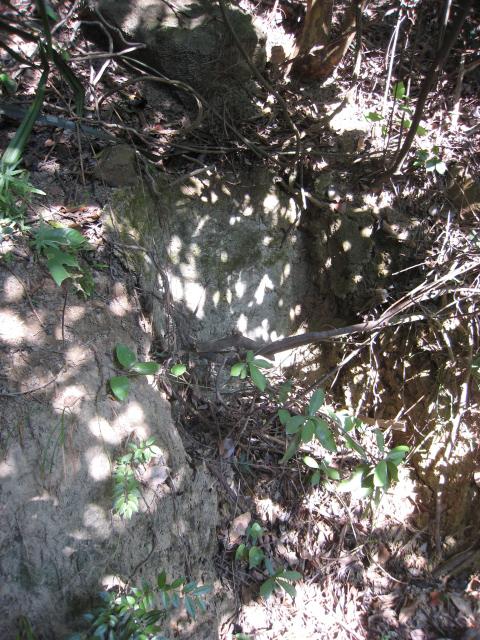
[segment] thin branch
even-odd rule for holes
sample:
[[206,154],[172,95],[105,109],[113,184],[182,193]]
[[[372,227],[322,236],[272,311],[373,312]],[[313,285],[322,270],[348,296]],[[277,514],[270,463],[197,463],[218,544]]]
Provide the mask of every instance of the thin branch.
[[403,145],[393,162],[390,168],[375,181],[375,186],[380,186],[394,175],[403,162],[411,147],[423,114],[427,98],[430,92],[437,82],[439,72],[442,70],[453,46],[473,5],[473,0],[465,0],[458,12],[450,31],[446,36],[426,75],[421,87],[411,125],[404,141]]

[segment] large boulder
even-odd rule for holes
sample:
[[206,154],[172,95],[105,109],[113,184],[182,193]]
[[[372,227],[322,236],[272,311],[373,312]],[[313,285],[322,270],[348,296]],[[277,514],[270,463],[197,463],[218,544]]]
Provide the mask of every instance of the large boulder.
[[[109,24],[120,29],[130,40],[145,43],[146,48],[135,53],[136,57],[152,66],[170,79],[184,82],[190,85],[223,114],[235,122],[251,116],[252,71],[236,44],[230,28],[226,25],[217,3],[204,0],[172,0],[168,2],[147,0],[89,0],[84,16],[98,21],[98,11]],[[231,26],[252,62],[261,69],[265,63],[265,39],[250,17],[237,8],[226,7],[226,12]],[[111,34],[118,48],[125,49],[125,43],[115,29],[111,29]]]
[[[132,268],[141,275],[143,289],[149,293],[154,329],[157,338],[164,338],[167,351],[172,334],[177,348],[192,349],[236,333],[255,341],[266,342],[289,335],[299,328],[304,318],[304,301],[309,281],[304,260],[301,238],[295,230],[295,222],[300,214],[297,203],[274,184],[268,171],[260,166],[251,170],[245,169],[222,177],[209,170],[202,176],[172,181],[162,175],[156,183],[156,196],[143,186],[117,192],[112,209],[115,230],[120,234],[120,242],[128,246],[136,243],[148,251],[131,251]],[[167,316],[167,311],[173,316],[173,323]]]
[[[57,287],[43,268],[29,269],[24,259],[7,269],[0,260],[0,364],[2,372],[0,430],[0,508],[2,523],[0,534],[0,638],[17,638],[19,616],[27,617],[38,639],[61,639],[80,627],[81,614],[93,606],[96,594],[115,580],[137,582],[142,579],[152,582],[163,568],[170,578],[185,576],[200,582],[214,581],[213,557],[216,544],[217,499],[211,480],[202,466],[196,467],[190,462],[171,417],[169,405],[154,383],[143,376],[132,381],[129,399],[121,404],[108,393],[108,380],[115,372],[112,350],[118,342],[128,345],[142,360],[148,359],[149,334],[140,327],[138,310],[121,282],[99,275],[93,297],[85,302]],[[127,451],[128,442],[141,441],[153,436],[161,452],[142,476],[142,498],[139,512],[128,521],[113,513],[112,473],[116,459]],[[213,608],[206,628],[184,628],[180,636],[215,640],[218,632]]]

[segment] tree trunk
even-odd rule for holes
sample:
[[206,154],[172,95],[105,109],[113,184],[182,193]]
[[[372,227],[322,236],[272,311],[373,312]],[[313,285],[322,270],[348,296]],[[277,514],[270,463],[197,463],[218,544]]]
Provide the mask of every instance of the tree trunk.
[[[352,0],[344,16],[340,29],[340,35],[333,40],[329,41],[333,0],[309,0],[305,22],[297,44],[297,56],[294,60],[292,67],[292,74],[301,80],[324,80],[331,75],[343,58],[355,36],[358,11],[362,12],[367,0]],[[312,46],[321,46],[320,50],[310,54]]]
[[326,45],[330,37],[331,26],[333,7],[333,0],[307,0],[307,9],[302,29],[296,44],[296,54],[301,56],[309,53],[313,46],[322,46]]

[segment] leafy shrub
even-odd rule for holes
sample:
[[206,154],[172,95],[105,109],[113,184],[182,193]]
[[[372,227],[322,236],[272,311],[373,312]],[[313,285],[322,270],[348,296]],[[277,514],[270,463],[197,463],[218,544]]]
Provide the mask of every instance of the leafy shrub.
[[30,184],[28,173],[18,167],[18,163],[11,165],[0,163],[0,242],[3,235],[12,233],[17,228],[23,231],[25,229],[24,218],[26,206],[30,201],[32,194],[46,195],[43,191],[34,187]]
[[264,359],[255,357],[252,351],[247,351],[245,362],[238,362],[232,366],[230,374],[233,377],[238,377],[242,380],[246,379],[248,375],[256,387],[262,392],[264,392],[267,386],[267,377],[259,370],[263,368],[266,369],[271,368],[274,364]]
[[185,577],[177,578],[168,584],[164,570],[158,576],[155,587],[144,582],[142,587],[128,587],[121,593],[113,591],[101,593],[102,605],[83,616],[89,624],[88,631],[70,636],[70,640],[167,640],[162,633],[169,610],[184,606],[187,614],[191,619],[195,619],[198,611],[205,612],[206,606],[203,597],[212,591],[211,585],[199,585],[194,581],[187,582]]
[[235,561],[241,561],[248,562],[249,569],[259,568],[263,565],[269,576],[262,584],[260,588],[260,593],[262,597],[266,599],[278,588],[285,590],[290,596],[294,597],[296,593],[295,588],[292,582],[302,579],[303,575],[295,571],[280,569],[275,570],[270,560],[266,557],[264,551],[256,544],[265,532],[265,529],[257,522],[253,522],[247,529],[245,535],[245,541],[238,546],[235,555]]
[[[371,111],[364,115],[367,120],[372,123],[383,123],[381,127],[382,134],[385,139],[388,135],[390,126],[395,134],[400,134],[412,126],[412,119],[414,111],[411,105],[409,96],[407,94],[405,85],[402,81],[398,81],[393,86],[393,96],[395,100],[395,112],[389,123],[383,115],[375,111]],[[441,160],[439,147],[435,145],[430,148],[420,148],[416,150],[413,163],[413,167],[424,167],[427,172],[436,172],[442,176],[447,170],[445,163]],[[428,130],[422,125],[418,125],[415,134],[419,138],[423,138],[428,135]]]
[[[379,429],[373,431],[375,442],[369,442],[370,455],[354,436],[355,430],[366,432],[366,428],[359,419],[351,416],[345,411],[338,412],[325,405],[325,392],[319,388],[312,395],[303,413],[292,413],[286,408],[279,408],[277,414],[280,422],[290,440],[280,463],[285,464],[297,454],[303,446],[316,441],[326,451],[319,461],[311,455],[303,455],[303,463],[308,470],[312,470],[310,481],[313,486],[325,480],[337,482],[339,491],[351,492],[357,497],[363,498],[373,496],[376,502],[380,499],[382,492],[387,491],[394,482],[398,481],[398,468],[405,458],[410,447],[404,445],[400,445],[390,450],[386,449],[384,435]],[[244,379],[250,376],[254,384],[263,391],[267,387],[268,379],[259,371],[260,367],[272,367],[271,363],[255,357],[253,353],[248,351],[246,361],[237,363],[232,367],[231,375]],[[361,461],[353,470],[349,478],[342,480],[339,470],[331,463],[340,446],[350,450],[360,457]],[[238,559],[250,559],[251,553],[255,563],[260,564],[261,559],[259,551],[245,543],[237,549]],[[278,395],[278,403],[285,402],[291,388],[291,384],[288,380],[281,385]],[[258,373],[262,377],[261,384],[256,384],[259,382]],[[252,368],[258,370],[252,375]]]

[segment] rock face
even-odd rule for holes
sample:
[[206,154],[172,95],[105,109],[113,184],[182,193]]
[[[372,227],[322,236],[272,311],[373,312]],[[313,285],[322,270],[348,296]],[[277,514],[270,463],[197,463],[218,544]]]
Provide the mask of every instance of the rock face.
[[[253,340],[268,341],[293,333],[301,323],[305,293],[309,280],[303,259],[301,242],[296,232],[286,234],[299,213],[294,202],[277,189],[265,169],[256,166],[255,171],[242,170],[235,175],[219,177],[210,172],[201,178],[186,178],[181,184],[169,185],[164,178],[157,184],[158,197],[154,198],[143,189],[124,190],[120,193],[113,208],[117,228],[125,244],[137,243],[149,250],[150,256],[139,252],[134,256],[136,272],[142,274],[144,290],[157,294],[152,298],[155,335],[167,337],[170,326],[165,316],[165,305],[159,297],[165,294],[165,279],[169,281],[168,297],[176,312],[174,330],[182,348],[188,348],[192,338],[202,342],[219,339],[236,331]],[[163,271],[163,279],[159,273],[158,265]]]
[[[89,0],[86,15],[93,20],[98,20],[97,11],[112,25],[119,27],[130,40],[145,43],[146,48],[135,53],[136,57],[152,66],[170,79],[188,83],[222,114],[237,122],[251,115],[252,72],[242,56],[230,30],[224,22],[217,3],[204,0],[172,0],[168,2],[147,0]],[[260,69],[265,63],[265,39],[252,22],[251,18],[236,8],[226,8],[227,14],[232,27],[250,58]],[[125,48],[125,43],[119,40],[118,47]],[[111,30],[114,41],[117,32]],[[182,92],[182,100],[189,97]]]
[[[19,260],[9,271],[0,262],[0,360],[2,369],[0,431],[0,508],[2,524],[0,531],[0,637],[16,638],[18,617],[26,616],[39,640],[63,638],[78,628],[80,616],[94,604],[93,597],[114,579],[153,581],[163,568],[170,577],[190,576],[200,582],[212,582],[217,502],[212,483],[203,468],[192,469],[171,418],[169,405],[149,379],[133,379],[129,399],[121,404],[108,394],[107,381],[115,372],[112,351],[117,343],[125,343],[144,360],[149,350],[149,334],[140,329],[138,313],[121,284],[103,276],[97,278],[95,294],[85,302],[70,294],[64,309],[65,294],[41,267],[32,270]],[[112,471],[115,460],[126,451],[127,443],[140,441],[153,436],[161,452],[143,478],[140,511],[129,521],[112,514]],[[184,627],[181,637],[217,638],[215,620],[211,613],[208,631]]]

